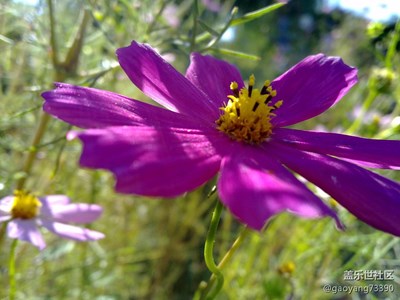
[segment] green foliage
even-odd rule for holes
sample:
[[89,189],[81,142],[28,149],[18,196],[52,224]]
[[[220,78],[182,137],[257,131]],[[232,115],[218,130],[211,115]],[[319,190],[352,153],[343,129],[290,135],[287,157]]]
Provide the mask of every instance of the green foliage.
[[[200,1],[187,0],[165,1],[114,0],[54,1],[38,1],[35,7],[16,1],[3,1],[0,5],[0,188],[1,197],[11,194],[17,182],[24,180],[26,188],[40,194],[66,194],[74,201],[100,204],[105,209],[102,218],[90,226],[108,236],[103,241],[79,244],[44,234],[48,246],[42,253],[27,243],[19,243],[16,249],[16,299],[192,299],[201,281],[208,281],[210,274],[204,263],[203,249],[214,203],[207,195],[214,183],[174,200],[156,199],[118,195],[113,190],[113,179],[108,172],[79,169],[78,162],[81,145],[77,142],[66,142],[64,137],[70,126],[52,119],[40,141],[34,148],[30,143],[42,118],[40,93],[51,88],[54,81],[60,80],[117,92],[133,98],[148,101],[126,77],[116,62],[115,50],[135,40],[149,43],[173,62],[174,66],[184,72],[190,51],[199,51],[220,56],[238,65],[244,78],[253,73],[258,78],[272,79],[301,58],[313,52],[342,56],[346,62],[360,69],[360,82],[344,100],[323,116],[301,124],[302,128],[324,127],[329,130],[354,133],[373,138],[400,139],[400,85],[398,80],[400,56],[396,47],[399,40],[399,26],[390,30],[377,45],[371,40],[384,31],[382,26],[370,27],[366,35],[367,22],[340,12],[330,14],[308,11],[314,22],[314,28],[297,28],[292,21],[300,15],[288,5],[280,10],[281,4],[270,4],[257,8],[254,2],[233,7],[234,1],[220,1],[220,10],[214,13]],[[232,258],[222,268],[225,284],[217,299],[399,299],[400,243],[398,239],[372,229],[358,221],[315,187],[311,187],[337,210],[348,228],[345,232],[336,231],[332,220],[302,220],[288,214],[277,216],[262,233],[249,232]],[[343,280],[345,270],[396,270],[396,281],[371,283],[394,285],[394,293],[376,293],[330,294],[323,291],[323,284],[360,286],[369,282]],[[227,211],[223,211],[213,251],[218,264],[241,231],[241,226]],[[6,238],[3,226],[0,230],[0,284],[0,297],[6,299],[8,291],[8,262],[12,241]],[[24,170],[24,160],[34,152],[35,162],[31,170]],[[282,272],[282,266],[292,262],[296,268],[291,272]],[[399,173],[385,171],[384,175],[399,181]],[[232,29],[235,37],[227,41],[223,34]],[[289,22],[289,30],[285,31],[280,26],[281,22]]]

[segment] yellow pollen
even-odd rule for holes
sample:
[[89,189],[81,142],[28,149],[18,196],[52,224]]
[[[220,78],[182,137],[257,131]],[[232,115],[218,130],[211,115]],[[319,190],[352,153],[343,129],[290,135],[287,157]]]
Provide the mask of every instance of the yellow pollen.
[[26,219],[31,219],[37,216],[39,212],[40,208],[42,204],[38,198],[29,193],[24,191],[16,190],[14,193],[14,197],[11,210],[11,214],[13,218]]
[[228,95],[228,102],[220,109],[224,112],[216,122],[217,129],[225,133],[235,140],[253,144],[259,144],[267,139],[272,133],[271,119],[276,115],[272,112],[277,109],[282,105],[283,101],[271,101],[277,94],[270,84],[270,81],[266,80],[261,90],[254,89],[255,79],[254,75],[250,75],[248,88],[243,88],[239,91],[237,82],[233,82],[229,85],[233,95]]
[[252,75],[250,75],[249,80],[249,86],[254,86],[255,82],[255,77],[252,73]]
[[238,85],[237,82],[233,82],[230,84],[230,88],[232,91],[238,89]]

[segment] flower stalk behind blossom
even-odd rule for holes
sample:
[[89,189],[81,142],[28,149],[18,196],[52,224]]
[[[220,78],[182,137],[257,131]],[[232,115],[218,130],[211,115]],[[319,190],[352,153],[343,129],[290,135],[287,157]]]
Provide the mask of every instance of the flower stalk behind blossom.
[[100,239],[104,237],[102,233],[84,228],[78,227],[64,223],[75,223],[86,224],[95,221],[102,214],[102,209],[99,205],[78,203],[75,204],[71,203],[69,198],[63,195],[50,195],[42,197],[37,197],[24,191],[17,190],[13,196],[8,196],[0,200],[0,223],[7,222],[7,233],[10,238],[22,240],[32,244],[43,251],[46,245],[38,227],[43,227],[61,237],[78,241],[91,241]]
[[84,167],[110,170],[116,177],[116,191],[123,193],[163,197],[174,197],[198,187],[218,174],[218,191],[221,201],[240,221],[257,230],[261,230],[273,215],[286,211],[307,218],[332,217],[340,229],[344,227],[335,213],[290,172],[296,172],[326,192],[361,220],[377,229],[400,236],[400,187],[398,183],[363,168],[400,169],[400,141],[376,140],[340,134],[297,130],[288,127],[321,114],[339,101],[357,81],[357,70],[345,64],[341,59],[320,54],[309,56],[271,82],[256,84],[255,77],[251,75],[247,87],[235,66],[211,56],[193,53],[186,75],[181,74],[165,61],[148,45],[133,42],[130,46],[116,50],[119,62],[131,81],[149,97],[165,108],[157,107],[111,92],[56,82],[56,89],[42,94],[45,100],[44,110],[51,115],[86,130],[69,132],[68,138],[78,138],[84,143],[80,163]]

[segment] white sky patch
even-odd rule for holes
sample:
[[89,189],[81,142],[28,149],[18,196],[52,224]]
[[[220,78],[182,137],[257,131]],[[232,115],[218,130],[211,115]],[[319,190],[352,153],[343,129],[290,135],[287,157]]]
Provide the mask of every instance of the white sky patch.
[[400,0],[325,0],[330,7],[339,7],[343,9],[348,10],[374,21],[381,21],[396,20],[400,18]]
[[28,4],[26,5],[36,6],[39,2],[39,0],[14,0],[14,2],[19,3]]
[[222,36],[221,39],[221,41],[225,42],[229,42],[233,41],[233,40],[235,36],[235,28],[231,27],[229,28],[228,28]]

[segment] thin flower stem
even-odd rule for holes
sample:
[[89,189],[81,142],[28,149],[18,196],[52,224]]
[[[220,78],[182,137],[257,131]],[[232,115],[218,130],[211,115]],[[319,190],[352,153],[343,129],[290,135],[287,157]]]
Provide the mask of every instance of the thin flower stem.
[[[63,152],[65,148],[67,143],[67,139],[64,137],[62,141],[61,145],[56,155],[56,157],[53,172],[52,170],[51,177],[49,178],[53,179],[56,175],[59,169],[61,161],[61,157]],[[67,132],[72,128],[71,124],[70,126],[68,126]]]
[[17,181],[16,188],[18,190],[22,190],[24,186],[29,173],[30,173],[34,161],[36,157],[37,150],[37,146],[38,146],[46,130],[47,125],[50,119],[50,116],[45,113],[42,112],[38,127],[29,149],[29,152],[24,163],[24,165],[22,171],[25,174]]
[[385,59],[385,67],[390,70],[393,70],[393,65],[394,57],[396,53],[396,48],[398,43],[400,39],[400,18],[396,23],[393,34],[393,36],[389,44],[389,45]]
[[219,269],[222,269],[231,258],[251,231],[248,227],[244,227],[240,233],[238,237],[234,242],[231,247],[222,259],[218,266]]
[[191,40],[190,47],[190,52],[194,52],[196,44],[197,26],[198,20],[197,22],[199,10],[198,5],[198,0],[194,0],[193,11],[193,24]]
[[[217,267],[221,271],[231,259],[251,231],[248,227],[244,227],[235,241],[220,262]],[[217,279],[217,277],[213,274],[212,274],[208,282],[209,283],[202,282],[199,287],[197,293],[196,291],[197,296],[197,298],[195,294],[195,299],[203,300],[206,299],[207,295],[209,291],[212,287]]]
[[53,1],[51,0],[47,0],[47,3],[49,11],[50,32],[50,36],[51,54],[53,65],[54,66],[58,66],[59,64],[58,55],[58,51],[55,32],[55,22],[53,5]]
[[147,41],[150,35],[153,31],[155,26],[159,21],[159,19],[162,15],[166,7],[168,2],[167,1],[163,1],[161,4],[160,8],[154,17],[152,21],[149,25],[146,31],[145,35],[144,42],[148,42]]
[[358,116],[351,125],[346,131],[347,134],[353,134],[358,131],[361,125],[366,113],[378,95],[379,94],[374,84],[373,84],[368,93],[367,99],[364,102],[362,106],[360,114]]
[[3,222],[0,226],[0,249],[2,248],[6,233],[7,223],[8,222]]
[[205,244],[204,253],[205,262],[208,268],[213,274],[217,280],[217,284],[213,292],[209,295],[208,299],[213,299],[219,292],[223,288],[224,278],[219,268],[214,261],[213,252],[216,234],[222,211],[223,207],[221,202],[218,199],[215,208],[213,212],[210,225]]
[[15,280],[16,269],[15,264],[16,266],[16,260],[15,256],[16,248],[18,243],[18,239],[13,239],[13,241],[11,245],[9,259],[9,271],[8,269],[9,277],[9,300],[13,300],[15,299],[16,287],[16,278]]
[[[79,59],[82,51],[87,25],[88,25],[91,17],[90,11],[88,9],[84,9],[82,14],[80,23],[75,35],[73,42],[69,48],[65,58],[63,62],[58,66],[56,66],[57,75],[60,77],[57,73],[61,72],[66,73],[64,76],[72,76],[76,74],[78,66]],[[57,82],[58,81],[64,80],[63,76],[60,78],[56,78]]]
[[[367,98],[364,102],[360,115],[356,118],[352,124],[346,132],[348,134],[352,134],[356,132],[360,128],[362,121],[364,118],[366,113],[375,99],[379,94],[376,84],[375,79],[373,79],[370,85],[369,92]],[[394,31],[394,35],[390,42],[389,47],[385,59],[385,67],[389,70],[393,70],[393,66],[392,64],[394,56],[396,52],[396,46],[400,38],[397,33],[400,32],[400,21],[397,21]]]
[[219,42],[219,41],[227,30],[228,30],[231,25],[231,24],[234,19],[234,18],[238,12],[238,7],[234,6],[232,10],[228,21],[227,22],[217,36],[212,39],[206,47],[199,52],[201,52],[206,51],[212,48],[215,44]]

